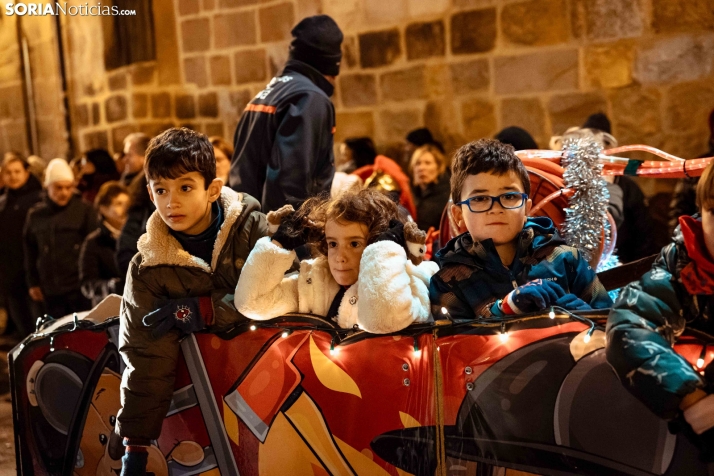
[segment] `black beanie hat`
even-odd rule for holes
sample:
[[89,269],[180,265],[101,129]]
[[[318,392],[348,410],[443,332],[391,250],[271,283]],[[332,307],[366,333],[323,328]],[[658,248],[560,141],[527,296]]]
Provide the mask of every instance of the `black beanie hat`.
[[409,143],[413,144],[418,147],[428,144],[434,143],[434,139],[431,133],[428,128],[420,128],[411,131],[407,134],[406,139]]
[[516,126],[512,126],[504,129],[494,137],[502,143],[512,145],[516,151],[521,150],[538,149],[538,145],[530,134],[524,129]]
[[324,75],[331,76],[338,76],[342,56],[341,45],[343,38],[343,34],[334,20],[325,14],[303,18],[292,30],[293,39],[290,45],[289,54],[290,59],[298,60],[308,64]]
[[601,112],[598,112],[588,117],[586,121],[581,127],[584,128],[594,129],[611,134],[611,124],[607,115]]

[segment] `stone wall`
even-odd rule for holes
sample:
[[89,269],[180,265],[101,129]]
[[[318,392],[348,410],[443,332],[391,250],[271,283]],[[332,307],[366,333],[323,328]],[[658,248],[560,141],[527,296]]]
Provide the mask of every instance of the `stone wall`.
[[[688,158],[706,151],[708,111],[714,106],[714,7],[711,0],[166,0],[153,0],[158,49],[157,60],[107,72],[104,67],[101,19],[94,17],[64,17],[73,135],[80,149],[101,146],[117,151],[126,133],[139,129],[153,134],[170,125],[186,125],[206,133],[231,137],[244,105],[265,85],[286,59],[291,27],[304,16],[321,12],[331,15],[345,31],[344,60],[334,99],[337,110],[337,140],[356,135],[370,135],[386,151],[415,127],[428,125],[450,150],[466,141],[493,134],[510,124],[527,128],[544,148],[550,136],[582,123],[589,114],[603,110],[612,118],[614,135],[623,143],[645,143]],[[6,33],[6,25],[0,26],[0,42]],[[7,115],[0,106],[0,121]]]

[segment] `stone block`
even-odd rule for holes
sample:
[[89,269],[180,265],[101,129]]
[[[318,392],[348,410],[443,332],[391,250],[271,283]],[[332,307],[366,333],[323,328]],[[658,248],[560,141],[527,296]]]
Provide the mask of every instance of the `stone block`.
[[380,86],[383,101],[403,101],[411,99],[421,99],[426,98],[426,88],[425,67],[421,65],[406,69],[385,73],[380,76]]
[[476,91],[488,90],[490,83],[490,76],[489,61],[486,59],[479,59],[471,61],[450,64],[451,79],[454,93],[459,94],[467,94]]
[[123,72],[115,74],[109,76],[108,79],[109,90],[112,91],[125,90],[127,87],[127,75]]
[[640,46],[636,54],[633,75],[635,79],[642,83],[657,83],[691,81],[707,76],[712,73],[712,66],[714,62],[714,36],[691,36],[687,35],[660,39]]
[[127,101],[125,96],[121,95],[116,95],[108,98],[105,102],[105,106],[107,122],[116,122],[125,120],[127,117]]
[[108,136],[107,131],[94,131],[92,132],[86,132],[82,134],[82,149],[85,150],[97,149],[99,148],[104,149],[108,149]]
[[545,131],[546,117],[545,110],[540,100],[536,98],[510,98],[501,100],[500,115],[500,128],[502,129],[507,127],[516,126],[523,128],[532,135],[541,148],[547,148],[549,138]]
[[460,123],[457,119],[459,116],[457,105],[450,97],[446,99],[428,101],[425,108],[423,116],[424,126],[430,130],[438,140],[446,140],[448,144],[442,144],[446,147],[451,148],[457,146],[463,145],[464,142],[455,143],[450,141],[456,136],[460,134]]
[[487,7],[496,5],[500,0],[452,0],[453,6],[458,9],[470,9]]
[[237,52],[234,56],[235,76],[235,80],[237,84],[241,84],[261,81],[265,80],[267,76],[266,65],[266,53],[264,49],[256,50],[245,50]]
[[199,104],[199,115],[205,117],[218,117],[218,98],[216,92],[208,92],[210,93],[200,94],[198,98]]
[[24,108],[22,87],[18,84],[11,86],[0,87],[0,119],[17,119],[24,118]]
[[182,127],[201,133],[203,132],[203,129],[201,125],[196,123],[190,122],[182,122],[181,124],[180,122],[178,127]]
[[224,124],[221,122],[213,122],[205,124],[205,134],[210,137],[217,136],[225,138],[226,136],[224,130]]
[[338,112],[336,115],[336,130],[334,138],[335,142],[341,142],[348,138],[357,137],[373,137],[375,132],[374,125],[374,117],[372,112]]
[[454,14],[451,18],[451,49],[453,54],[467,54],[487,52],[494,48],[496,40],[496,8],[487,8],[489,9],[476,10],[461,12]]
[[615,43],[587,47],[584,52],[584,62],[586,79],[589,86],[595,88],[614,88],[626,86],[632,83],[632,66],[634,58],[634,51],[632,43],[628,41],[623,41]]
[[579,37],[585,36],[590,41],[607,41],[616,39],[637,37],[641,35],[645,28],[642,9],[639,0],[573,0],[571,10],[574,36]]
[[381,0],[362,0],[365,24],[369,25],[392,24],[405,20],[407,16],[407,0],[391,0],[387,1]]
[[243,90],[230,92],[229,99],[233,109],[239,116],[243,111],[248,103],[253,99],[254,96],[248,88]]
[[74,113],[74,121],[78,127],[85,127],[89,126],[90,122],[89,113],[89,109],[87,104],[79,104],[75,106]]
[[147,117],[148,113],[148,95],[143,93],[134,93],[132,96],[132,114],[133,118],[143,118]]
[[196,117],[196,107],[194,97],[191,95],[181,94],[175,96],[176,108],[176,117],[180,119],[191,119]]
[[574,89],[578,87],[578,50],[565,50],[541,52],[518,56],[495,57],[494,69],[495,73],[494,82],[497,94],[505,94],[528,93],[553,90]]
[[708,80],[684,83],[671,86],[665,93],[665,113],[663,114],[665,130],[682,133],[694,130],[702,130],[702,136],[709,136],[707,129],[708,117],[714,103],[714,82]]
[[413,23],[407,26],[406,31],[406,38],[407,59],[410,60],[427,58],[437,56],[444,56],[445,52],[445,28],[442,20],[419,23]]
[[636,84],[628,87],[611,90],[608,98],[610,103],[611,119],[614,135],[621,144],[647,144],[655,147],[660,144],[662,135],[661,114],[660,108],[662,99],[661,94],[657,89],[643,87]]
[[123,142],[125,137],[130,134],[137,131],[137,127],[133,125],[122,125],[111,129],[112,143],[112,152],[117,153],[115,152],[123,151]]
[[289,42],[281,42],[279,43],[266,44],[266,53],[268,60],[268,77],[274,77],[283,68],[288,58]]
[[184,69],[185,83],[189,84],[192,83],[201,88],[207,86],[208,82],[206,68],[206,62],[205,57],[201,56],[191,57],[184,59]]
[[[208,18],[200,18],[196,19],[186,20],[181,23],[181,33],[183,44],[183,52],[200,52],[208,50],[210,47],[210,23]],[[216,25],[215,29],[218,29]]]
[[483,138],[491,138],[496,132],[497,124],[495,114],[495,109],[493,104],[487,100],[479,98],[475,98],[464,101],[461,105],[461,112],[464,133],[468,141],[477,140]]
[[175,124],[170,122],[152,122],[148,123],[142,124],[139,127],[139,131],[144,133],[151,137],[154,137],[158,135],[168,129],[175,126]]
[[203,0],[202,5],[203,10],[206,11],[211,11],[215,9],[216,4],[216,0]]
[[398,28],[361,34],[359,36],[360,64],[362,68],[367,68],[385,66],[394,63],[401,55],[400,34]]
[[563,43],[569,40],[571,28],[566,0],[530,0],[525,2],[508,4],[502,8],[500,23],[504,39],[508,42],[521,45],[537,46]]
[[377,104],[377,90],[376,79],[374,75],[366,74],[347,74],[338,76],[339,79],[342,103],[346,107],[368,106]]
[[178,0],[178,10],[180,15],[187,15],[198,14],[200,10],[199,0]]
[[426,91],[426,96],[433,99],[451,95],[453,90],[449,65],[442,63],[438,63],[434,64],[429,64],[425,65]]
[[244,6],[257,4],[260,0],[219,0],[219,5],[221,9],[231,8],[235,8]]
[[359,63],[359,54],[357,40],[356,36],[349,36],[344,38],[342,45],[342,51],[343,55],[341,65],[341,71],[348,70],[356,67]]
[[231,75],[230,58],[227,56],[214,56],[210,58],[211,84],[216,85],[231,85]]
[[652,0],[652,6],[653,14],[652,25],[655,32],[659,33],[682,32],[689,32],[699,30],[714,30],[714,3],[710,0]]
[[606,98],[599,93],[594,92],[592,93],[576,93],[554,96],[548,101],[548,111],[550,118],[553,133],[558,135],[564,133],[568,128],[581,126],[590,115],[599,112],[607,113],[607,103]]
[[145,85],[154,83],[154,77],[156,68],[154,64],[148,63],[140,63],[132,65],[131,72],[132,84],[136,86],[141,85]]
[[257,37],[255,15],[254,11],[242,11],[234,13],[219,13],[214,16],[214,44],[216,48],[222,48],[235,46],[255,44]]
[[408,0],[408,10],[409,16],[413,18],[438,15],[442,14],[448,10],[449,6],[449,0],[431,0],[427,1],[421,0]]
[[393,143],[403,141],[407,134],[412,130],[423,126],[423,111],[414,107],[409,109],[397,110],[392,109],[379,111],[379,126],[376,131],[377,135],[376,143]]
[[98,125],[101,121],[101,108],[99,103],[93,103],[92,106],[92,124],[94,125]]
[[259,12],[260,30],[261,42],[271,42],[291,39],[291,31],[295,23],[294,8],[292,3],[283,3],[277,5],[261,8]]
[[322,10],[321,0],[296,0],[296,18],[301,19],[310,16],[317,15],[323,13]]
[[151,114],[153,118],[164,118],[171,117],[171,97],[169,93],[163,92],[165,93],[156,93],[151,95]]

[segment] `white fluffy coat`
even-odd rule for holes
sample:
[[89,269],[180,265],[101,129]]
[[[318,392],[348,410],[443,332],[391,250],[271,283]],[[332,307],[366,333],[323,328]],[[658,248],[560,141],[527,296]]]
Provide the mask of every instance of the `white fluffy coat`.
[[[343,328],[351,328],[356,323],[364,330],[374,333],[391,333],[402,329],[413,323],[427,322],[431,317],[428,289],[431,276],[439,270],[435,262],[425,261],[416,267],[409,261],[403,248],[392,241],[381,241],[367,246],[362,256],[358,281],[346,291],[338,309],[337,324]],[[235,294],[235,303],[237,310],[247,317],[258,320],[267,320],[292,312],[310,313],[325,316],[340,287],[332,276],[326,256],[300,262],[300,271],[285,275],[296,257],[295,252],[276,246],[268,236],[258,241],[248,257],[239,279]]]

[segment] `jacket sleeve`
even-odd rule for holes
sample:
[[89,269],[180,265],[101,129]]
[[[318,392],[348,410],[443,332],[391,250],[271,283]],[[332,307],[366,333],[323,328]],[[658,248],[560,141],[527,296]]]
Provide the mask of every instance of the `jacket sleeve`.
[[469,319],[473,320],[477,317],[473,309],[457,287],[450,282],[445,281],[442,273],[446,270],[442,269],[442,272],[439,272],[432,276],[429,287],[429,295],[431,304],[432,314],[440,317],[444,315],[442,309],[446,309],[447,313],[445,315],[452,319]]
[[261,320],[267,320],[288,313],[298,311],[298,273],[292,273],[286,276],[285,272],[290,269],[295,258],[295,252],[287,250],[273,244],[270,238],[266,236],[258,240],[250,254],[242,270],[235,292],[235,308],[242,314],[252,319]]
[[403,247],[391,241],[380,241],[367,247],[362,256],[360,264],[358,296],[358,323],[362,329],[372,333],[382,334],[394,332],[405,328],[414,323],[427,322],[431,316],[429,296],[429,283],[432,276],[438,269],[436,263],[426,261],[416,267],[408,259]]
[[38,245],[32,227],[33,217],[31,212],[26,220],[23,232],[24,261],[24,265],[26,276],[26,281],[28,288],[40,286],[40,280],[37,268],[38,252],[39,254]]
[[246,143],[251,137],[252,122],[256,120],[255,115],[264,113],[246,111],[242,115],[234,136],[234,152],[231,162],[229,177],[230,185],[235,191],[245,193],[257,199],[262,200],[267,168],[266,158],[262,157],[263,154],[255,154],[255,144]]
[[84,228],[83,233],[84,238],[99,227],[98,216],[97,212],[91,205],[87,205],[85,212]]
[[570,292],[589,304],[594,309],[604,309],[611,308],[613,304],[612,300],[589,263],[585,260],[578,250],[574,248],[567,247],[570,251],[566,251],[566,272],[568,277]]
[[117,416],[117,430],[119,435],[123,437],[147,439],[157,439],[161,433],[162,423],[169,408],[174,388],[177,361],[179,352],[179,332],[174,329],[158,339],[152,337],[150,328],[143,325],[142,319],[145,315],[154,310],[158,300],[164,298],[160,283],[148,281],[147,273],[138,274],[138,260],[134,260],[130,265],[120,311],[119,351],[127,367],[123,374],[121,386],[121,399],[122,407]]
[[676,278],[666,266],[666,254],[676,252],[675,244],[671,244],[663,250],[651,269],[636,282],[630,284],[623,289],[608,318],[606,358],[629,391],[642,401],[654,412],[664,418],[673,418],[677,413],[682,398],[702,385],[702,381],[690,364],[673,350],[672,346],[676,336],[683,331],[685,323],[676,287]]
[[285,107],[278,126],[265,186],[270,192],[263,205],[263,210],[277,208],[285,204],[291,204],[296,209],[315,192],[313,184],[322,183],[322,191],[329,192],[334,172],[334,161],[332,155],[332,129],[334,124],[333,109],[329,99],[314,93],[306,93]]
[[93,244],[90,239],[85,239],[80,250],[79,261],[79,273],[81,289],[82,294],[89,300],[94,300],[96,297],[100,299],[104,298],[109,293],[114,291],[112,286],[110,280],[102,279],[100,269],[100,262],[96,247]]

